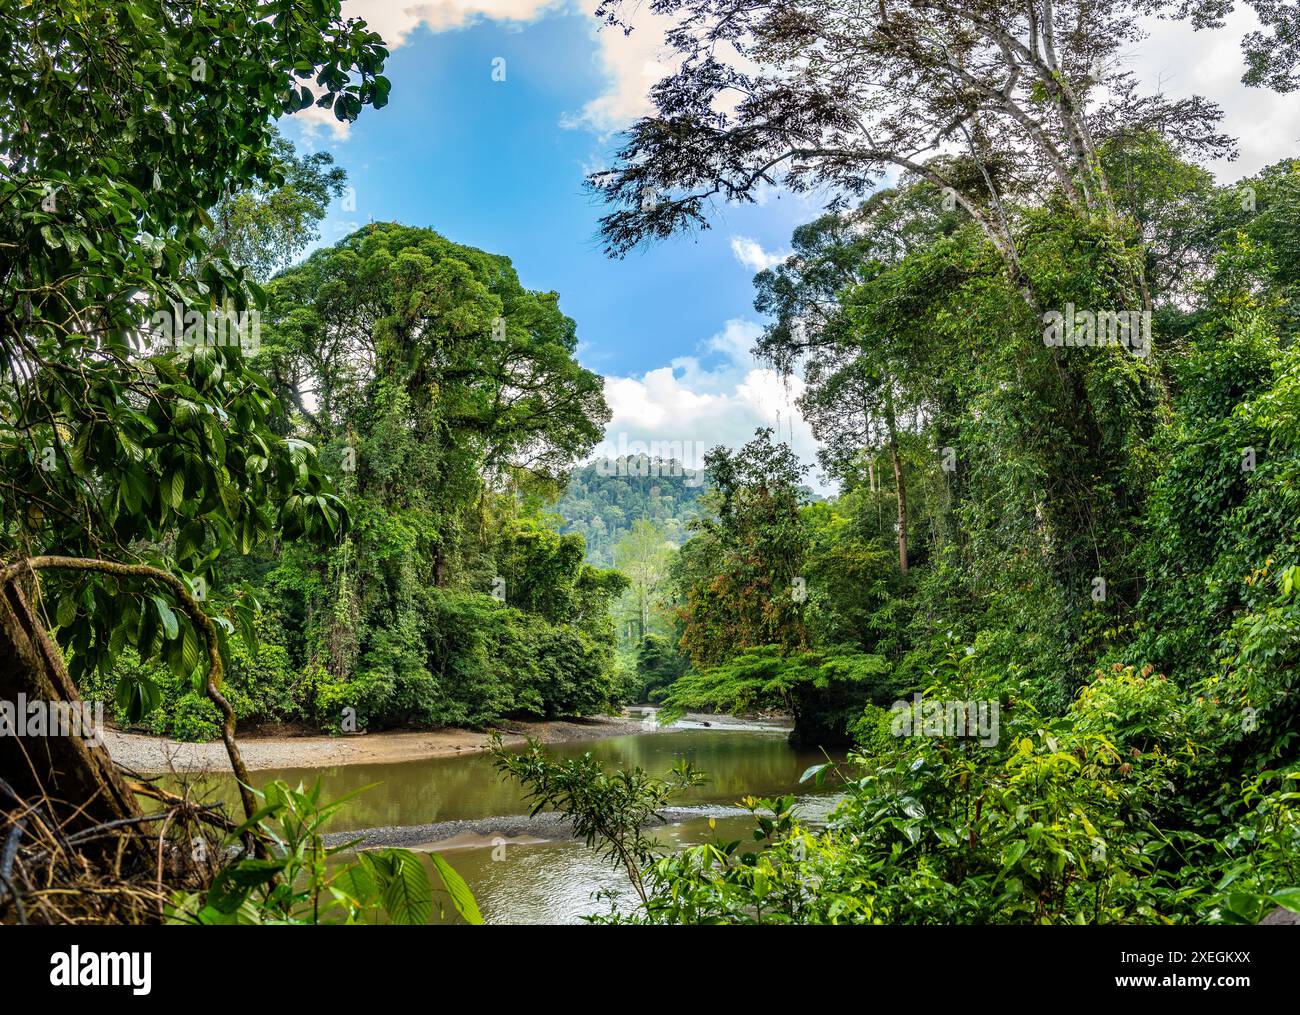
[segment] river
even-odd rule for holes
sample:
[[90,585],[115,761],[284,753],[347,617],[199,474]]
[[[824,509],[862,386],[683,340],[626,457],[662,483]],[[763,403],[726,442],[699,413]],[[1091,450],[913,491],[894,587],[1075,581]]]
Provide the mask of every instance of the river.
[[[346,803],[329,827],[332,832],[424,826],[403,845],[439,849],[468,882],[488,923],[577,923],[583,915],[609,909],[595,894],[605,890],[625,899],[631,895],[626,878],[585,845],[526,820],[528,809],[519,785],[501,776],[488,754],[476,753],[389,764],[256,772],[258,784],[280,778],[293,785],[321,780],[325,801],[371,786]],[[818,749],[790,747],[782,728],[727,719],[707,725],[691,720],[657,731],[648,715],[646,733],[546,746],[553,755],[566,758],[592,751],[607,769],[638,766],[660,776],[686,758],[708,781],[675,799],[669,822],[654,831],[654,838],[673,849],[711,839],[752,841],[753,818],[737,802],[746,795],[769,797],[794,791],[799,797],[798,814],[810,821],[825,817],[837,797],[833,791],[798,783],[803,771],[826,758]],[[218,780],[214,792],[234,802],[229,780]]]

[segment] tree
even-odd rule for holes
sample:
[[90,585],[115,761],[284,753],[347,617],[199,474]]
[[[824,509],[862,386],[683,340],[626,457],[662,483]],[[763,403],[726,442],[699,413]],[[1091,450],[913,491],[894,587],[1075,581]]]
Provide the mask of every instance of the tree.
[[270,332],[264,355],[277,388],[301,412],[315,438],[346,443],[385,425],[372,406],[383,405],[407,418],[397,426],[414,425],[429,457],[418,477],[407,469],[399,477],[378,443],[356,448],[359,488],[385,486],[389,497],[424,485],[438,502],[456,489],[476,487],[480,476],[502,483],[514,469],[553,481],[600,439],[608,414],[599,377],[576,364],[576,325],[559,311],[559,295],[524,290],[507,258],[455,244],[427,229],[373,223],[272,282]]
[[[582,537],[558,534],[539,516],[542,493],[552,493],[573,461],[596,445],[609,414],[600,377],[577,364],[575,324],[559,310],[558,294],[524,289],[507,258],[450,242],[431,230],[387,224],[368,226],[283,273],[269,284],[270,310],[263,358],[273,386],[296,411],[297,433],[322,447],[338,474],[355,527],[348,537],[324,554],[285,562],[285,579],[311,575],[312,592],[295,612],[293,623],[306,629],[307,663],[319,663],[332,681],[327,697],[346,694],[349,703],[370,681],[401,708],[371,710],[376,722],[484,722],[514,710],[581,709],[588,699],[566,693],[565,702],[515,694],[530,681],[505,674],[504,687],[472,689],[449,672],[480,651],[443,629],[464,611],[478,614],[481,606],[458,597],[494,595],[507,605],[572,633],[582,644],[579,654],[596,675],[591,696],[598,706],[606,701],[608,597],[617,595],[600,572],[584,567]],[[539,640],[562,636],[521,620],[513,634],[542,652]]]
[[637,648],[635,669],[637,684],[633,701],[652,701],[661,696],[665,688],[682,676],[686,669],[686,660],[677,653],[672,642],[667,638],[652,633],[644,636]]
[[649,634],[651,600],[665,574],[674,549],[665,539],[662,528],[647,519],[642,518],[633,523],[631,530],[614,547],[614,562],[616,567],[627,576],[631,584],[630,590],[636,601],[639,619],[639,641]]
[[[7,378],[0,390],[0,554],[7,563],[0,619],[0,696],[69,700],[77,677],[102,666],[128,642],[144,656],[163,657],[222,703],[218,689],[226,632],[249,620],[251,605],[220,585],[220,562],[275,534],[327,534],[343,521],[308,445],[278,437],[271,424],[278,404],[239,346],[256,338],[257,316],[229,319],[257,311],[260,291],[247,272],[207,245],[208,209],[243,188],[282,183],[271,118],[317,103],[345,121],[386,100],[389,83],[379,74],[387,51],[362,21],[342,19],[338,2],[228,0],[199,7],[170,0],[138,0],[120,5],[74,0],[66,4],[11,7],[0,30],[0,103],[10,112],[0,123],[0,250],[0,363]],[[59,816],[80,824],[136,813],[130,796],[108,779],[106,755],[58,737],[43,739],[39,763],[15,759],[13,738],[3,738],[18,789],[49,797]],[[145,688],[123,687],[118,692],[142,710],[150,704]],[[45,634],[53,626],[72,675]],[[233,721],[227,708],[227,738],[234,762]]]
[[346,175],[328,153],[318,152],[300,156],[289,141],[277,132],[270,141],[274,156],[283,171],[283,181],[278,184],[263,183],[223,197],[209,213],[213,223],[207,237],[209,245],[225,253],[233,263],[244,266],[261,283],[277,270],[286,267],[320,236],[315,226],[326,214],[330,198],[344,195]]
[[787,444],[774,444],[771,429],[759,429],[754,439],[736,452],[718,446],[704,459],[716,489],[708,495],[714,515],[691,524],[698,534],[684,545],[673,567],[684,627],[679,645],[696,667],[713,664],[746,647],[773,644],[791,652],[807,643],[802,611],[807,585],[802,573],[807,539],[799,516],[800,478],[805,470]]
[[787,375],[800,367],[809,385],[798,402],[821,445],[819,456],[831,475],[843,479],[867,457],[873,487],[878,485],[874,464],[876,451],[883,445],[892,466],[897,510],[897,553],[901,575],[908,571],[908,528],[907,489],[900,438],[900,418],[907,409],[918,422],[923,410],[934,410],[933,387],[925,383],[940,352],[910,332],[871,326],[856,308],[852,292],[927,243],[952,234],[967,217],[953,210],[945,211],[928,183],[916,182],[904,187],[877,192],[853,213],[829,213],[795,231],[792,254],[783,263],[756,275],[756,309],[774,317],[755,350]]
[[[915,173],[946,193],[976,221],[1031,304],[1036,300],[1020,262],[1008,196],[1040,204],[1054,198],[1123,240],[1125,234],[1098,151],[1116,128],[1157,127],[1190,151],[1213,155],[1230,150],[1229,140],[1214,132],[1219,110],[1198,97],[1178,102],[1139,93],[1131,75],[1106,67],[1122,48],[1139,38],[1138,16],[1171,12],[1180,5],[1169,0],[1034,0],[1024,4],[999,0],[891,0],[873,5],[783,0],[656,0],[651,10],[675,21],[666,38],[678,57],[675,71],[652,89],[656,112],[633,125],[613,167],[592,175],[591,185],[615,207],[601,222],[608,251],[620,255],[647,238],[664,237],[685,226],[708,228],[704,210],[709,200],[752,201],[759,186],[782,184],[797,192],[823,188],[842,198],[861,197],[887,168]],[[610,24],[619,24],[625,0],[605,0],[597,10]]]

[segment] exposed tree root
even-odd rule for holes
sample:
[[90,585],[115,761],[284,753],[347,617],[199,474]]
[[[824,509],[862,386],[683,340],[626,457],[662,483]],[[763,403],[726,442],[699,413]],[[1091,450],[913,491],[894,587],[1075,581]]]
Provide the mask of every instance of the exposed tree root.
[[[67,811],[67,802],[25,799],[0,778],[0,810],[5,816],[0,840],[0,923],[35,924],[136,924],[161,922],[174,890],[199,890],[210,883],[222,858],[221,842],[232,824],[219,810],[148,786],[145,790],[170,802],[164,811],[101,823],[70,832],[50,815]],[[87,852],[90,843],[109,844],[117,848]],[[149,844],[148,854],[137,846]]]
[[[199,804],[130,773],[122,774],[101,745],[73,737],[50,737],[31,745],[10,737],[4,760],[21,767],[7,769],[0,783],[0,923],[127,924],[161,921],[174,890],[197,890],[208,885],[222,861],[222,841],[239,826],[218,808]],[[35,556],[0,568],[0,665],[11,671],[3,683],[34,698],[76,704],[81,700],[58,651],[16,579],[46,569],[78,570],[166,584],[203,637],[208,650],[207,695],[223,715],[222,736],[239,788],[246,819],[257,811],[250,778],[235,739],[235,715],[220,689],[223,671],[215,625],[182,579],[152,566],[73,557]],[[265,856],[264,839],[250,831],[244,835],[244,849]],[[139,805],[142,798],[158,801],[163,809],[146,814]]]

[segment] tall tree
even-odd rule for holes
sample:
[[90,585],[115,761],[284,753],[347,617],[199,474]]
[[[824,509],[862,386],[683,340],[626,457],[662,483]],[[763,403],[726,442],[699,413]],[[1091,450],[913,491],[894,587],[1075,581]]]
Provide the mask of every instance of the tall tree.
[[650,633],[650,607],[652,599],[667,570],[674,548],[665,538],[663,529],[650,520],[642,518],[635,521],[630,531],[615,545],[613,554],[615,566],[630,580],[630,592],[635,597],[639,621],[638,640],[643,639]]
[[[384,223],[367,226],[269,283],[270,313],[261,361],[287,404],[297,407],[300,435],[318,444],[336,468],[351,512],[358,520],[355,530],[325,557],[301,564],[315,579],[307,610],[311,656],[339,683],[390,673],[399,686],[418,687],[424,717],[445,717],[436,705],[450,694],[440,594],[492,593],[507,604],[557,624],[582,625],[573,608],[574,587],[605,581],[598,573],[584,573],[582,537],[558,535],[534,519],[514,517],[514,492],[561,483],[569,466],[597,444],[609,415],[600,378],[576,362],[576,325],[560,311],[558,294],[524,289],[508,259],[451,242],[431,230]],[[475,722],[501,714],[495,705],[473,712]]]
[[850,292],[921,247],[956,230],[968,218],[954,207],[946,209],[931,187],[922,181],[876,193],[853,212],[829,213],[794,231],[793,252],[783,263],[756,275],[756,309],[775,318],[756,346],[756,352],[786,374],[801,368],[808,384],[799,404],[821,444],[819,456],[831,475],[844,479],[868,455],[874,475],[874,456],[883,444],[893,471],[897,514],[897,547],[900,573],[906,574],[909,566],[907,488],[900,438],[900,417],[905,409],[919,422],[922,409],[934,409],[933,386],[926,384],[936,352],[906,332],[871,326],[856,312]]
[[438,532],[440,566],[434,582],[441,585],[448,556],[454,553],[457,506],[474,498],[484,483],[499,486],[519,472],[557,482],[571,463],[597,444],[609,415],[600,378],[576,363],[576,324],[560,311],[558,294],[524,290],[507,258],[452,243],[432,230],[373,223],[272,282],[271,309],[264,360],[285,401],[300,408],[309,437],[352,452],[358,494],[391,506],[425,505]]
[[788,445],[774,443],[771,429],[759,429],[754,439],[736,452],[718,446],[704,459],[715,489],[708,496],[714,514],[691,524],[698,534],[684,545],[673,565],[685,623],[680,646],[696,666],[712,665],[747,647],[774,645],[787,652],[806,646],[807,635],[801,608],[806,598],[806,580],[803,571],[808,539],[799,514],[802,466]]

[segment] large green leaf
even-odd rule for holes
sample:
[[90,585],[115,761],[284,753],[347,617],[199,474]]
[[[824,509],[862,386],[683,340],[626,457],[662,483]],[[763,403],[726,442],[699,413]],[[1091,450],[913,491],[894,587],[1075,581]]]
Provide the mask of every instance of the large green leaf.
[[426,924],[430,922],[433,912],[433,892],[427,873],[416,855],[406,850],[387,850],[386,855],[391,863],[391,868],[382,885],[382,895],[386,912],[392,921],[399,924]]
[[179,630],[179,626],[176,616],[168,604],[161,597],[155,596],[152,599],[156,609],[158,617],[163,627],[165,638],[169,641],[177,637]]
[[439,853],[431,852],[429,856],[452,900],[453,905],[459,914],[470,924],[480,925],[484,922],[472,892],[465,881]]

